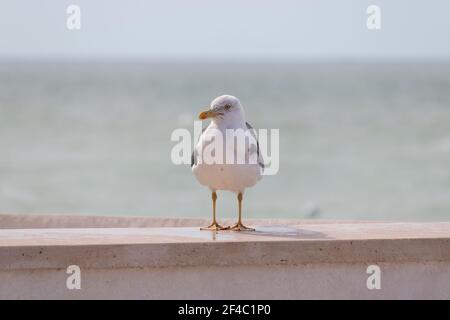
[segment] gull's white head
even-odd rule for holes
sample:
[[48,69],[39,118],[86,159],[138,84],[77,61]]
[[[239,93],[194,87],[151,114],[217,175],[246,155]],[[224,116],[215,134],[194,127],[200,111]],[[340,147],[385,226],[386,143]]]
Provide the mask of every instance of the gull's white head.
[[219,122],[224,121],[245,121],[245,116],[243,108],[240,102],[236,97],[229,95],[223,95],[214,99],[211,103],[209,110],[204,111],[199,114],[199,119],[204,120],[209,118],[213,121]]

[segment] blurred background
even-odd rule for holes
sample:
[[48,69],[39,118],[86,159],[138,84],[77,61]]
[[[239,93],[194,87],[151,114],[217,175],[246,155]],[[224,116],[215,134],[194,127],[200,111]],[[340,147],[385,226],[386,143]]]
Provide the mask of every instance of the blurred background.
[[[450,25],[448,1],[397,1],[326,0],[306,1],[230,0],[226,1],[186,0],[151,1],[49,0],[36,1],[1,0],[0,21],[0,213],[46,213],[183,217],[210,217],[210,193],[195,180],[188,165],[176,166],[170,160],[172,130],[182,127],[191,130],[197,114],[217,96],[226,93],[239,97],[254,128],[280,128],[280,172],[274,176],[267,176],[255,187],[246,192],[245,217],[321,218],[336,219],[450,220]],[[234,195],[219,193],[218,217],[236,217],[237,207]],[[66,8],[73,3],[81,8],[81,30],[68,30]],[[368,30],[366,8],[372,4],[381,7],[381,30]]]

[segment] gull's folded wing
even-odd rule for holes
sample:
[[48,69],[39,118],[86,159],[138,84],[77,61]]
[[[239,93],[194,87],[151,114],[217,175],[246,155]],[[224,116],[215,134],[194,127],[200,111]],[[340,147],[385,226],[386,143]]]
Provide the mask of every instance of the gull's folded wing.
[[258,163],[264,170],[264,161],[260,152],[259,143],[259,142],[256,135],[255,129],[247,122],[246,123],[247,129],[250,130],[250,131],[252,135],[255,139],[257,144],[257,155]]
[[[193,151],[191,155],[191,168],[195,165],[197,164],[197,159],[196,146],[194,146]],[[206,127],[202,129],[202,135],[206,129]],[[201,137],[201,136],[200,134],[199,141]]]

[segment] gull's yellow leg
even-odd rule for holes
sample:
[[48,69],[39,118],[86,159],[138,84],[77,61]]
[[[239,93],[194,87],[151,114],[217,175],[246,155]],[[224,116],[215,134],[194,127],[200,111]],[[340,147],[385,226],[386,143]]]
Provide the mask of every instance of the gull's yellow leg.
[[231,227],[231,230],[236,231],[254,231],[255,229],[247,227],[242,224],[242,203],[243,197],[242,193],[239,193],[238,196],[239,214],[238,221],[235,225]]
[[202,230],[216,231],[229,229],[229,227],[224,227],[218,224],[216,220],[216,204],[217,196],[216,192],[212,192],[213,210],[213,219],[212,224],[207,227],[203,227],[199,229]]

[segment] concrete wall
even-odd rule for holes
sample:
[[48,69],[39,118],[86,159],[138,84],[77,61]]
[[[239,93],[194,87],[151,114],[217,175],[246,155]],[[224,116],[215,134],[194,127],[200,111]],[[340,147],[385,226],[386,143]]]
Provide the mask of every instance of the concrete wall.
[[26,270],[8,272],[0,271],[0,299],[180,299],[450,299],[450,263],[446,262],[429,263],[411,263],[397,264],[381,263],[380,267],[382,271],[381,290],[368,290],[366,284],[367,279],[366,264],[328,264],[289,266],[248,266],[210,267],[158,268],[94,269],[82,271],[81,290],[67,290],[66,285],[67,274],[65,269],[32,271]]
[[[93,216],[71,215],[37,215],[0,214],[0,229],[18,229],[41,228],[142,228],[165,227],[201,227],[210,224],[210,218],[172,218],[156,217],[134,216]],[[345,220],[323,220],[301,219],[246,219],[246,223],[259,225],[262,226],[308,224],[339,223],[363,222],[365,221]],[[220,221],[223,224],[229,225],[237,222],[233,219],[225,219]]]
[[[110,221],[102,220],[103,227],[107,221],[109,228],[94,228],[91,220],[88,228],[52,228],[0,229],[0,299],[260,299],[450,299],[450,223],[377,223],[312,221],[259,221],[254,232],[238,232],[226,231],[215,233],[200,230],[196,227],[140,228],[114,228]],[[80,266],[81,289],[69,290],[65,282],[73,275],[65,273],[70,265]],[[372,271],[367,273],[369,266],[377,266],[380,271],[380,290],[367,287],[368,278],[373,278]],[[63,219],[55,217],[53,223],[67,222],[67,216]],[[196,223],[200,221],[178,221],[177,224]]]

